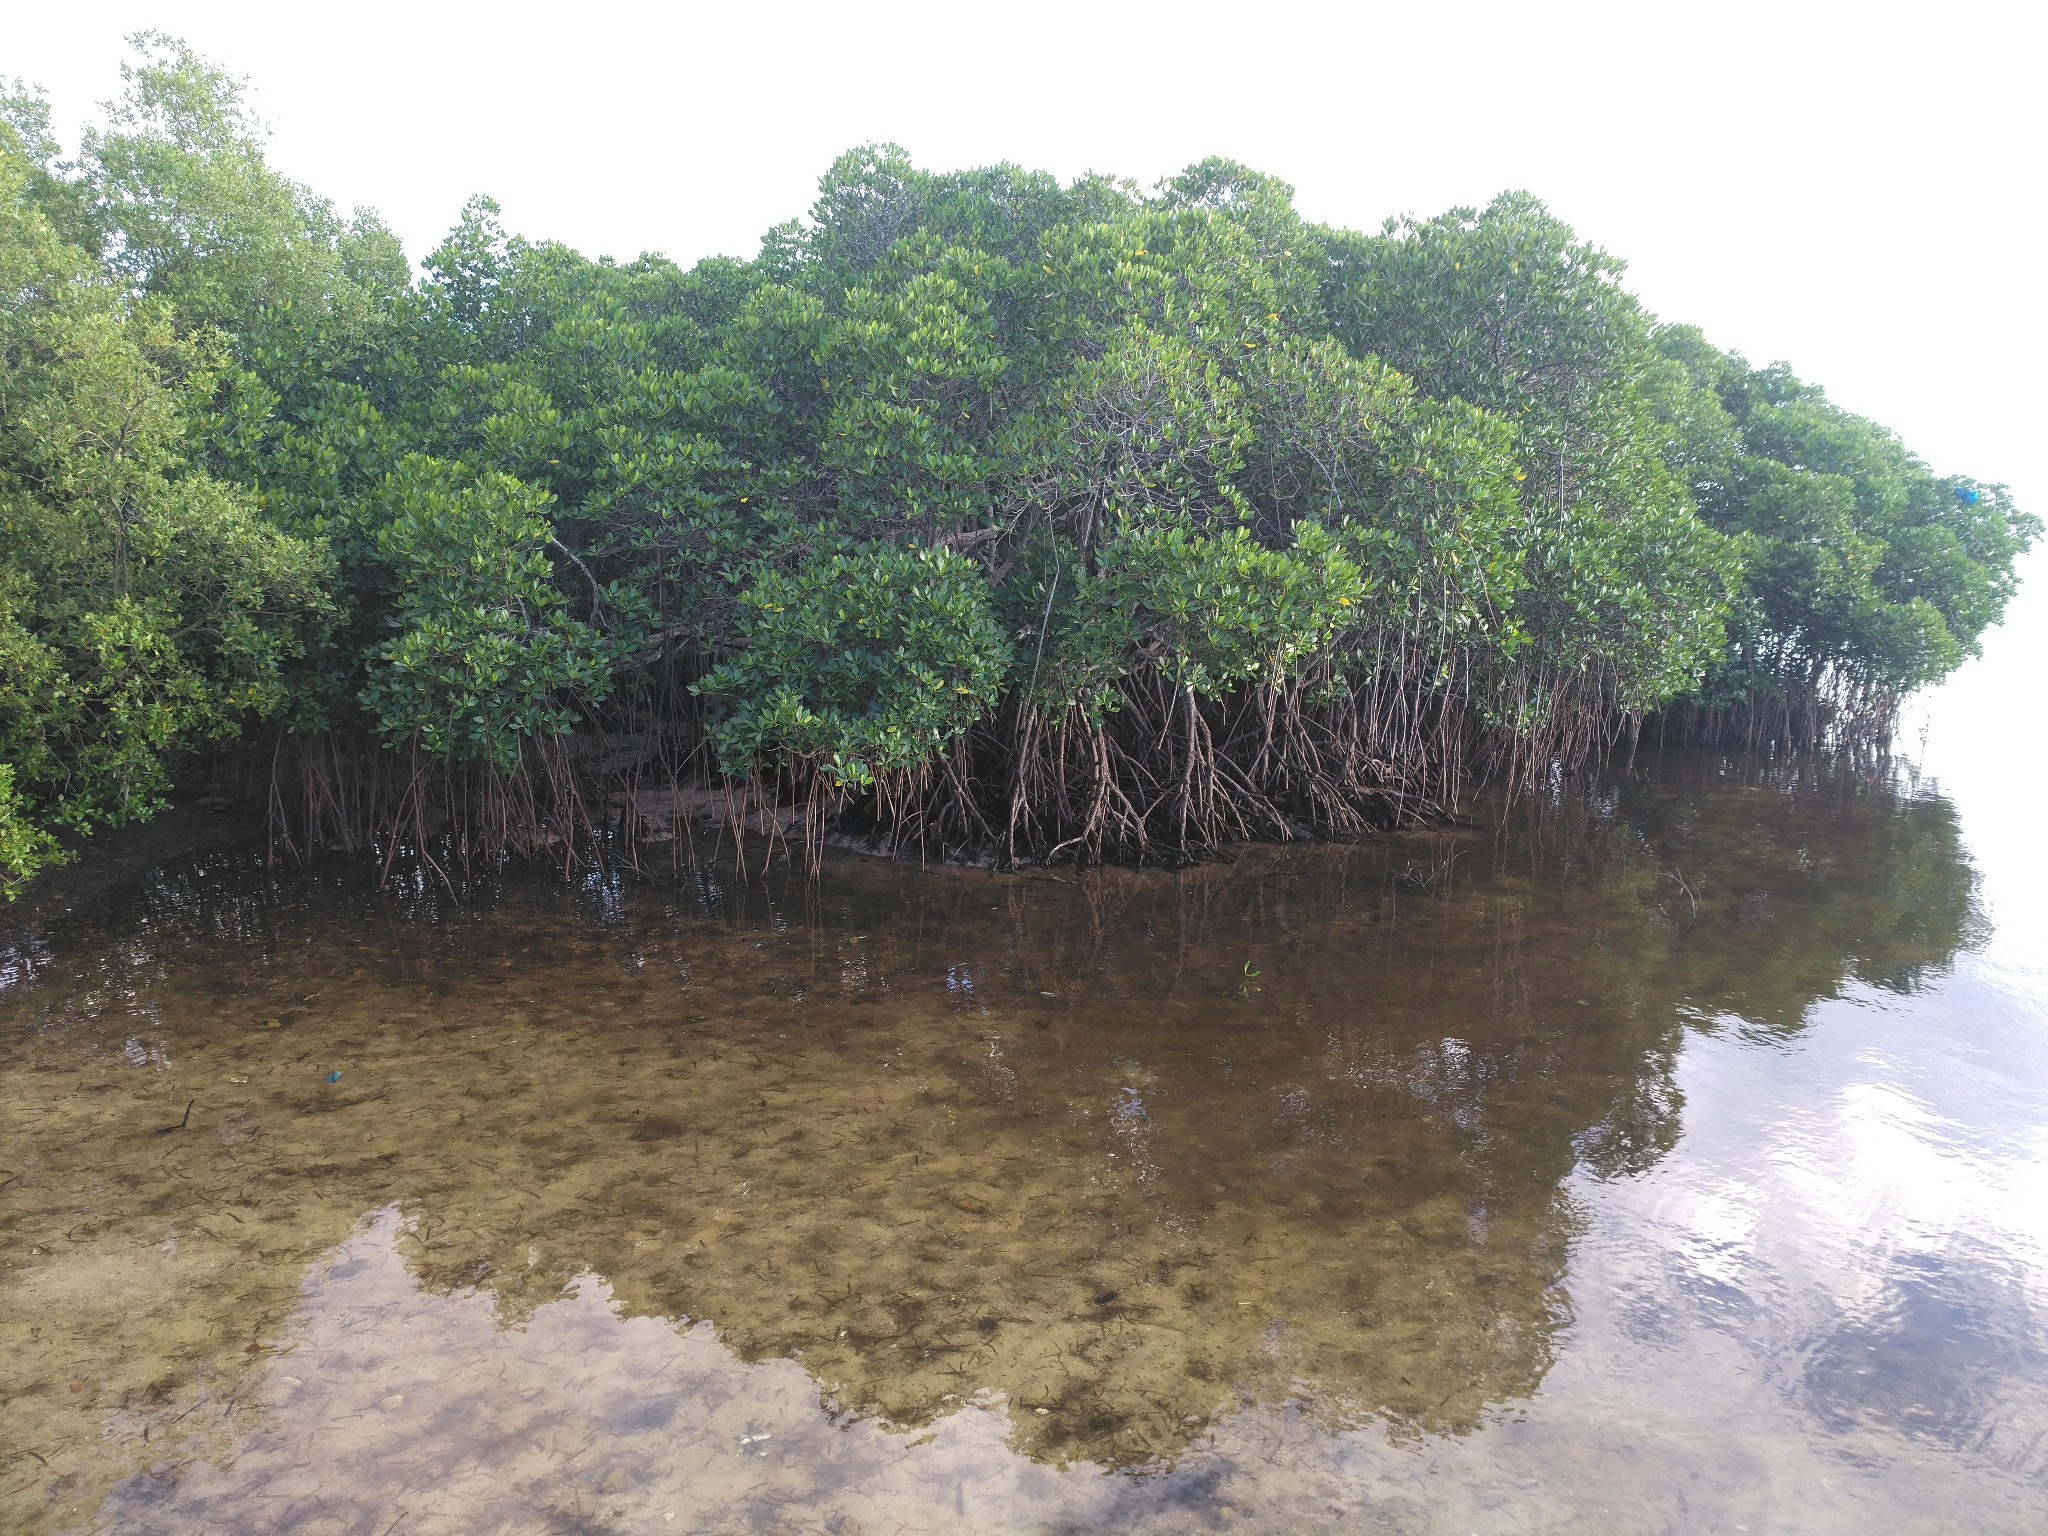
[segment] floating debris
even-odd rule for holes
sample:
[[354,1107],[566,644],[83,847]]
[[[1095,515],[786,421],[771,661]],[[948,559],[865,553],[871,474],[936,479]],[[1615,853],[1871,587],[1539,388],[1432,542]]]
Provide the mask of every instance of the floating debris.
[[188,1101],[182,1119],[175,1124],[158,1128],[156,1134],[163,1135],[183,1130],[189,1126],[191,1112],[196,1100]]

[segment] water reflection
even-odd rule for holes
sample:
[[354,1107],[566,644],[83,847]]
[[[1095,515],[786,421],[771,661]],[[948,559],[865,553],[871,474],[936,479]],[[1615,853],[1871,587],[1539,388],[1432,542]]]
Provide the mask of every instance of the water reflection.
[[[1782,1192],[1715,1159],[1763,1149],[1794,1179],[1822,1178],[1841,1135],[1794,1092],[1779,1114],[1703,1128],[1687,1098],[1702,1069],[1795,1080],[1816,1017],[1917,994],[1978,937],[1970,873],[1947,805],[1856,779],[1756,779],[1687,761],[1496,838],[1469,832],[1352,849],[1267,850],[1180,874],[1003,877],[847,863],[816,888],[627,885],[376,894],[331,871],[276,879],[226,859],[161,872],[131,901],[16,943],[0,1074],[5,1170],[0,1508],[14,1526],[55,1529],[536,1529],[1205,1528],[1224,1518],[1294,1529],[1376,1512],[1400,1529],[1500,1526],[1484,1484],[1592,1485],[1649,1499],[1656,1467],[1597,1470],[1616,1385],[1585,1386],[1633,1349],[1703,1372],[1703,1336],[1790,1352],[1734,1368],[1756,1427],[1694,1426],[1699,1441],[1756,1447],[1770,1413],[1794,1415],[1792,1441],[1853,1445],[1895,1485],[1907,1441],[2023,1479],[2041,1463],[2039,1280],[2006,1243],[1854,1255],[1826,1302],[1785,1280]],[[1680,1493],[1680,1529],[1741,1512],[1741,1474]],[[1457,1486],[1416,1495],[1417,1456]],[[1576,1438],[1535,1407],[1571,1400]],[[1948,1462],[1900,1483],[1932,1498]]]

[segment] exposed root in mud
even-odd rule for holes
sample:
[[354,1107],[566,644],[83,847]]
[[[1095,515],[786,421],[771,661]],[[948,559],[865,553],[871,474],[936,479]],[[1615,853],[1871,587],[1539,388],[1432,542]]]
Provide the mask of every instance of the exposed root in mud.
[[[406,856],[439,882],[505,858],[682,867],[724,846],[742,868],[786,853],[815,871],[828,845],[923,861],[995,865],[1190,863],[1244,843],[1347,838],[1459,821],[1461,805],[1478,792],[1497,802],[1550,794],[1588,764],[1642,745],[1645,720],[1616,706],[1611,682],[1597,675],[1518,675],[1485,691],[1508,701],[1505,719],[1482,717],[1466,677],[1424,685],[1405,656],[1401,668],[1355,683],[1328,671],[1207,699],[1158,668],[1135,671],[1089,701],[1048,713],[1017,696],[916,769],[883,773],[859,793],[833,781],[827,765],[797,761],[740,779],[721,775],[695,708],[594,720],[576,736],[527,743],[515,764],[451,765],[410,745],[401,751],[336,735],[282,737],[271,758],[266,794],[274,855],[295,859],[319,848],[376,853],[387,872]],[[1648,722],[1657,745],[1717,744],[1768,750],[1884,750],[1897,700],[1816,695],[1730,709],[1671,709]]]

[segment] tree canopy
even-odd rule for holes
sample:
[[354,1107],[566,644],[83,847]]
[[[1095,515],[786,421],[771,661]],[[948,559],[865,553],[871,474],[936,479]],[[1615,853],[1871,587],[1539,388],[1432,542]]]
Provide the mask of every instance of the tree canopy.
[[1824,744],[1956,666],[2001,613],[2035,524],[1998,487],[1933,473],[1887,431],[1841,410],[1782,366],[1761,369],[1649,314],[1621,284],[1622,267],[1525,193],[1364,234],[1304,222],[1285,183],[1219,159],[1146,191],[1100,176],[1067,183],[1011,165],[936,174],[889,145],[852,150],[828,170],[809,216],[771,230],[754,260],[611,262],[510,235],[480,197],[415,276],[373,215],[346,217],[272,168],[235,78],[152,34],[107,120],[64,162],[39,98],[15,91],[0,140],[0,868],[17,883],[57,851],[49,834],[145,814],[162,799],[168,758],[201,742],[267,731],[308,775],[307,831],[376,835],[446,817],[496,848],[556,844],[598,824],[596,780],[730,782],[901,844],[1022,856],[1181,853],[1236,837],[1348,832],[1444,808],[1474,772],[1524,776],[1676,708],[1699,730],[1775,717]]

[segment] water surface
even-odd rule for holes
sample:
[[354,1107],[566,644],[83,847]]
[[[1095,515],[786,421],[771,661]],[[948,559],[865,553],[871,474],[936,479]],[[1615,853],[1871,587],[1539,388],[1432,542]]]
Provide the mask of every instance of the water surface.
[[740,882],[711,862],[668,880],[384,888],[336,868],[276,873],[245,853],[184,860],[15,938],[0,970],[0,1525],[45,1532],[1217,1531],[2042,1531],[2048,1518],[2048,1006],[2027,972],[1982,954],[1993,933],[1954,806],[1911,780],[1685,759],[1648,764],[1512,824],[1342,848],[1262,849],[1192,870],[1016,875],[836,861],[821,881]]

